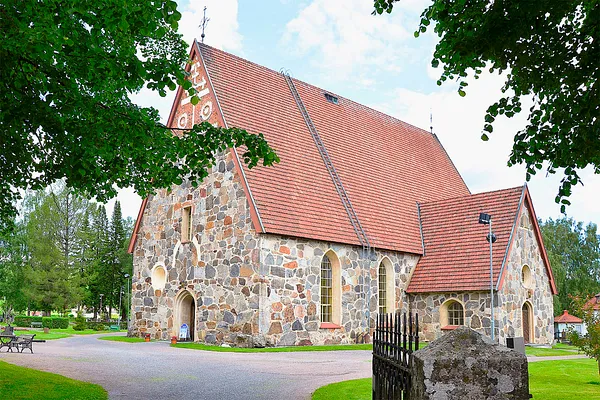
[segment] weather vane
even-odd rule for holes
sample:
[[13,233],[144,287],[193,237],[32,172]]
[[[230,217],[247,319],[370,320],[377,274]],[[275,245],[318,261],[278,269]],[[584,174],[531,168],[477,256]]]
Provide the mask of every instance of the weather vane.
[[430,108],[430,132],[433,136],[433,123],[432,108]]
[[205,33],[205,28],[207,24],[210,20],[210,18],[206,18],[206,12],[207,8],[205,5],[203,10],[204,12],[204,14],[201,25],[200,26],[202,27],[201,42],[204,43]]

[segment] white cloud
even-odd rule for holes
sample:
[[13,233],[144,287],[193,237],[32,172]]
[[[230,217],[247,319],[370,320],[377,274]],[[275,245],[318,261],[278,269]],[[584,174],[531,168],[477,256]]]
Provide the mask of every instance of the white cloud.
[[[429,131],[430,122],[429,117],[432,112],[434,130],[469,187],[473,193],[518,186],[525,182],[525,166],[508,167],[507,162],[512,149],[514,134],[526,125],[527,114],[523,113],[510,119],[503,117],[498,118],[494,124],[494,130],[488,142],[483,142],[480,138],[484,122],[483,118],[487,107],[501,96],[500,88],[503,82],[503,77],[488,74],[477,80],[471,80],[466,97],[462,98],[456,93],[456,88],[446,84],[438,90],[427,94],[398,88],[392,92],[392,101],[384,104],[376,104],[374,107]],[[570,199],[572,205],[567,208],[567,213],[579,221],[600,221],[600,211],[597,207],[597,200],[600,196],[600,177],[587,168],[581,174],[585,186],[575,188]],[[562,176],[558,174],[547,177],[545,171],[540,171],[528,184],[535,204],[537,215],[543,219],[560,217],[560,206],[554,202]],[[524,103],[523,109],[528,111],[529,105]]]
[[180,22],[179,33],[183,34],[185,41],[191,44],[194,39],[200,41],[200,37],[202,32],[200,25],[203,18],[205,5],[207,8],[207,16],[210,20],[207,25],[205,31],[206,36],[205,43],[213,47],[230,51],[240,51],[242,48],[243,36],[239,33],[238,18],[238,4],[237,0],[190,0],[188,4],[184,7],[178,7],[182,15]]
[[301,10],[297,17],[287,23],[282,40],[283,45],[293,51],[297,52],[296,56],[305,56],[314,51],[316,55],[310,55],[312,67],[322,70],[329,78],[348,79],[351,74],[360,74],[360,71],[368,68],[370,77],[376,76],[376,70],[399,72],[411,53],[405,44],[406,40],[413,39],[413,31],[416,27],[416,19],[414,12],[423,10],[427,2],[422,0],[412,0],[406,7],[403,2],[398,3],[391,15],[372,16],[373,2],[361,0],[315,0]]

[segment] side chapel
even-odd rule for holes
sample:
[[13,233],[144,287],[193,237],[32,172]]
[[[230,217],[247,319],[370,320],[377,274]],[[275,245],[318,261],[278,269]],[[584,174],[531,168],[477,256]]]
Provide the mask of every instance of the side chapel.
[[422,339],[432,340],[462,324],[489,336],[491,332],[490,264],[487,226],[478,223],[479,213],[490,213],[497,241],[493,244],[493,286],[495,309],[495,337],[503,344],[507,337],[522,336],[528,343],[547,344],[553,341],[553,295],[557,291],[527,186],[472,195],[436,135],[342,97],[196,41],[191,48],[190,78],[201,100],[195,106],[180,87],[167,124],[176,131],[202,121],[263,134],[282,160],[276,166],[248,168],[240,161],[242,150],[233,148],[220,155],[204,183],[195,189],[188,182],[144,199],[129,246],[134,259],[131,333],[165,340],[179,335],[181,325],[188,324],[190,340],[244,346],[333,344],[369,340],[377,314],[398,311],[418,312]]

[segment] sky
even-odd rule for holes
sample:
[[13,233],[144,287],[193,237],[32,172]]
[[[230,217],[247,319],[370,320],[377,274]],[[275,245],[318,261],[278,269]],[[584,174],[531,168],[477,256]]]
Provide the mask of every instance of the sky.
[[[470,80],[466,97],[458,96],[454,83],[438,86],[436,82],[442,72],[430,65],[437,38],[431,31],[417,38],[412,35],[429,0],[403,0],[397,3],[391,15],[372,16],[372,0],[311,0],[307,1],[279,0],[179,0],[179,10],[182,14],[179,29],[188,43],[200,37],[203,8],[207,5],[207,22],[205,43],[275,70],[288,69],[294,77],[371,107],[419,127],[428,130],[431,125],[471,191],[475,193],[524,185],[525,179],[525,166],[507,167],[514,136],[525,125],[527,116],[523,113],[513,118],[497,118],[489,142],[480,140],[486,108],[500,97],[503,76],[488,74],[477,80]],[[596,199],[600,196],[600,179],[590,168],[580,172],[584,185],[573,189],[567,214],[579,221],[600,223],[600,208]],[[554,201],[562,175],[546,176],[545,171],[541,171],[528,182],[537,215],[543,219],[561,217],[560,208]],[[157,108],[166,122],[175,93],[163,98],[145,89],[132,97],[138,105]],[[141,199],[130,189],[124,189],[118,195],[125,216],[137,217]],[[107,205],[111,212],[114,200]]]

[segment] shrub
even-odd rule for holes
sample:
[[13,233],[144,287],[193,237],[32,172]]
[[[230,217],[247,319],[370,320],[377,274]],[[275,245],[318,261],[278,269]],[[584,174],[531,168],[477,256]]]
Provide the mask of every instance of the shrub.
[[69,319],[67,318],[57,317],[53,317],[52,320],[52,328],[57,329],[67,329],[69,325]]
[[105,325],[103,323],[99,323],[95,325],[94,329],[97,331],[101,331],[106,330]]
[[25,315],[18,315],[14,317],[14,324],[18,327],[30,327],[33,318]]
[[83,313],[80,311],[75,319],[75,324],[73,328],[76,331],[82,331],[86,329],[87,327],[86,321],[84,317],[83,318]]
[[45,328],[49,328],[49,329],[53,327],[52,324],[52,317],[42,317],[42,327]]
[[42,322],[42,318],[44,317],[40,316],[31,316],[30,319],[31,317],[31,322]]

